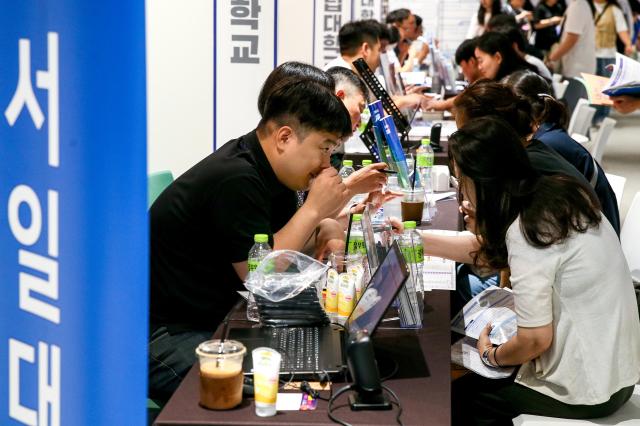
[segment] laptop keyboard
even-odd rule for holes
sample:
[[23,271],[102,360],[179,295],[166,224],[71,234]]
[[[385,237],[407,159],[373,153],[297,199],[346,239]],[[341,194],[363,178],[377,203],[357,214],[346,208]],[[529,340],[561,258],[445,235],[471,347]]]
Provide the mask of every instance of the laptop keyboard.
[[281,371],[289,372],[292,371],[319,371],[319,327],[290,327],[288,328],[273,328],[270,335],[271,341],[271,347],[277,350],[282,354],[281,367]]

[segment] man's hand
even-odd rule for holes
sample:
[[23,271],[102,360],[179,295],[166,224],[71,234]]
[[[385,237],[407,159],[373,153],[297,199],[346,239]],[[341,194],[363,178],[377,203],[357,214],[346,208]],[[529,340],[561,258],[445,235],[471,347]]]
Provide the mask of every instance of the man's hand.
[[346,186],[334,168],[330,167],[325,169],[314,178],[310,186],[308,195],[306,200],[304,206],[315,211],[319,218],[322,219],[335,216],[343,207],[347,201],[349,196],[349,192]]
[[619,112],[623,114],[627,114],[636,110],[640,108],[640,98],[624,95],[620,96],[611,96],[610,98],[613,102],[613,108]]
[[314,254],[315,259],[321,260],[333,252],[340,253],[344,252],[345,246],[345,235],[341,225],[336,221],[332,219],[325,219],[319,223]]
[[367,166],[355,172],[343,180],[351,196],[380,190],[387,183],[387,178],[385,174],[379,171],[387,168],[387,163],[376,163]]

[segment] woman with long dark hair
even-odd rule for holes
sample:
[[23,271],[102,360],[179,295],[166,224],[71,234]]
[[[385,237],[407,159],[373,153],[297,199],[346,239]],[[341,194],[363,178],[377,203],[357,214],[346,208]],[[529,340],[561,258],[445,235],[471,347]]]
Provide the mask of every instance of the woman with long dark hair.
[[501,4],[501,0],[480,0],[480,4],[477,12],[471,18],[466,37],[467,40],[481,35],[487,30],[487,25],[492,17],[503,13],[503,9]]
[[489,338],[491,325],[484,329],[477,343],[477,348],[482,361],[492,367],[517,366],[517,372],[508,379],[487,379],[472,372],[452,383],[452,419],[454,425],[505,424],[521,413],[580,419],[601,417],[613,413],[629,399],[640,376],[640,324],[629,271],[614,230],[599,212],[598,201],[585,186],[567,176],[541,176],[531,165],[519,136],[509,124],[496,117],[486,117],[470,121],[449,139],[449,154],[451,163],[459,182],[461,196],[475,205],[478,248],[473,257],[497,269],[510,267],[518,331],[503,344],[494,347]]
[[567,114],[564,105],[554,98],[551,86],[539,75],[529,72],[517,72],[507,77],[502,82],[512,88],[517,95],[527,100],[532,108],[535,133],[532,138],[540,141],[558,153],[584,175],[594,189],[599,200],[604,214],[618,234],[620,230],[620,220],[616,196],[607,179],[604,170],[584,147],[569,136],[565,129],[567,122]]
[[524,70],[536,71],[537,69],[529,63],[515,51],[511,42],[507,36],[501,33],[495,32],[487,32],[478,38],[475,51],[479,70],[483,77],[492,80],[499,80],[515,71]]

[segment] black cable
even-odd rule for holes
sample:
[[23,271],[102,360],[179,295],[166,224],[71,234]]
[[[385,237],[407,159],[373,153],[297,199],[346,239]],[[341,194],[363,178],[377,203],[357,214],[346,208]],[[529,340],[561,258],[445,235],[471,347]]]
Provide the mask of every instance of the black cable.
[[391,403],[397,405],[398,409],[398,412],[396,416],[396,421],[400,426],[404,426],[401,419],[401,416],[403,409],[399,399],[395,393],[389,388],[383,384],[381,384],[381,388],[390,394],[394,399],[395,400]]
[[[355,385],[347,385],[336,392],[329,400],[327,411],[328,417],[334,422],[341,425],[346,426],[351,426],[350,424],[343,421],[339,419],[332,414],[332,406],[334,401],[342,394],[346,392],[355,388]],[[381,383],[381,388],[385,391],[390,394],[393,399],[391,403],[399,408],[396,416],[396,421],[399,426],[404,426],[401,417],[403,410],[402,406],[399,399],[393,390]]]
[[393,377],[398,373],[399,369],[399,365],[397,361],[395,359],[391,358],[389,358],[393,361],[394,365],[392,372],[385,376],[380,379],[381,383]]
[[341,420],[334,416],[331,411],[332,409],[332,405],[336,398],[342,394],[354,388],[354,385],[348,385],[343,387],[339,390],[330,398],[327,409],[327,413],[329,418],[335,423],[339,424],[343,426],[352,426],[352,425]]

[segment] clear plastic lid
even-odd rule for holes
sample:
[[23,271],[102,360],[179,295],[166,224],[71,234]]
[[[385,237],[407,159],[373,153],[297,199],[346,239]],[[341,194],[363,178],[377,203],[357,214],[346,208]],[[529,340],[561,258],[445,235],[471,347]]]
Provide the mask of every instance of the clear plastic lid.
[[243,356],[246,352],[246,347],[240,342],[233,340],[225,340],[216,339],[203,342],[196,348],[196,355],[203,357],[228,358],[232,357]]
[[255,234],[254,238],[254,242],[259,243],[267,243],[268,241],[268,235],[266,234]]
[[416,222],[414,221],[404,221],[403,224],[405,229],[415,229],[416,227]]

